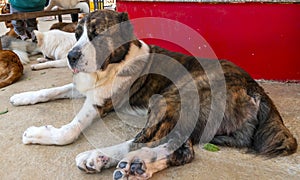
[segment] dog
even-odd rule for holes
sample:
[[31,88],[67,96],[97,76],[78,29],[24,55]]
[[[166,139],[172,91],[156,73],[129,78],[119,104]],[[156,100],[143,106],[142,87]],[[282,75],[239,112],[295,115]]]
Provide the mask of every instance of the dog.
[[[10,29],[9,30],[5,35],[17,38],[18,36],[14,30],[14,28],[11,22],[12,21],[5,21],[6,28]],[[1,14],[9,14],[10,12],[10,6],[7,2],[1,9]]]
[[75,33],[70,33],[58,30],[52,30],[44,32],[42,32],[35,30],[34,32],[36,36],[37,40],[37,46],[42,53],[44,57],[43,58],[39,58],[36,60],[40,63],[31,65],[31,69],[34,70],[38,70],[48,68],[68,67],[67,66],[67,57],[68,51],[72,48],[76,41],[75,37]]
[[14,30],[14,28],[11,22],[10,21],[6,21],[5,24],[7,29],[8,27],[9,31],[4,34],[11,37],[13,37],[18,38],[19,36]]
[[[148,117],[145,126],[133,139],[114,146],[83,152],[76,157],[76,164],[80,170],[90,173],[95,173],[110,167],[117,167],[113,175],[113,179],[150,179],[153,174],[169,167],[183,165],[192,161],[194,157],[193,144],[210,142],[214,144],[239,148],[246,148],[262,156],[271,157],[293,154],[297,148],[297,141],[285,126],[281,117],[275,106],[263,89],[249,74],[229,61],[201,59],[167,50],[153,45],[148,45],[135,37],[132,26],[126,13],[104,10],[92,12],[79,22],[75,34],[77,42],[68,54],[68,64],[74,75],[74,83],[59,87],[13,95],[10,100],[13,105],[22,105],[33,104],[61,98],[72,98],[84,95],[86,99],[81,110],[70,123],[58,128],[52,126],[30,127],[23,133],[23,144],[67,145],[74,142],[83,130],[89,126],[97,115],[103,116],[112,111],[117,111],[123,108],[132,113],[143,114]],[[222,94],[222,86],[225,90]]]
[[10,36],[6,35],[4,35],[0,37],[1,39],[2,48],[5,50],[10,50],[17,54],[22,64],[28,64],[30,61],[29,57],[35,55],[39,54],[40,52],[39,48],[38,48],[36,43],[29,41],[24,41],[15,37]]
[[53,9],[55,7],[66,9],[76,8],[80,8],[80,11],[83,13],[89,13],[89,7],[86,1],[82,0],[50,0],[48,6],[43,10],[49,11]]
[[23,66],[19,58],[13,51],[7,50],[0,50],[0,88],[2,88],[11,84],[17,81],[23,74]]
[[53,30],[55,29],[60,30],[65,32],[74,33],[77,25],[77,22],[71,23],[61,22],[57,22],[59,23],[54,23],[50,28],[49,30]]

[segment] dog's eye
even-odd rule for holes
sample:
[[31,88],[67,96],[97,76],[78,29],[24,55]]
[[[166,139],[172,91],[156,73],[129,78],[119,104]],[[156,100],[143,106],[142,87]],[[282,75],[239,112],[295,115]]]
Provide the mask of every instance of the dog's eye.
[[99,34],[98,33],[94,28],[94,30],[89,32],[88,35],[89,40],[92,41],[95,37],[99,37],[101,35]]

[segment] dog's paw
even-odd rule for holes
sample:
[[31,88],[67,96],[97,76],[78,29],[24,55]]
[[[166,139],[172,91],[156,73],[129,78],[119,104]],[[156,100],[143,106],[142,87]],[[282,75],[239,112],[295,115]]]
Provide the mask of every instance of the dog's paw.
[[27,105],[34,104],[38,102],[36,97],[36,93],[34,92],[26,92],[22,93],[13,95],[10,99],[11,104],[13,104],[15,106]]
[[37,58],[37,62],[41,63],[49,61],[45,58]]
[[87,173],[97,173],[101,172],[101,169],[104,168],[109,168],[111,163],[112,159],[100,152],[102,151],[98,150],[91,150],[93,151],[88,151],[78,154],[76,158],[76,164],[79,169]]
[[117,180],[130,179],[136,179],[143,180],[151,178],[154,173],[166,168],[167,166],[167,157],[165,153],[164,154],[164,149],[159,150],[161,149],[146,148],[146,147],[139,150],[131,152],[123,159],[118,163],[117,168],[114,172],[113,177],[113,179]]
[[35,64],[31,65],[31,70],[34,70],[32,71],[43,69],[42,67],[43,65],[42,64],[44,63],[39,63],[41,64]]
[[114,171],[113,175],[113,179],[117,180],[128,179],[148,179],[152,177],[152,173],[149,171],[147,171],[147,166],[144,160],[143,160],[138,157],[133,157],[135,158],[121,160],[117,166],[118,169]]
[[33,126],[29,128],[23,133],[22,142],[25,144],[42,144],[46,145],[57,144],[56,141],[56,137],[58,137],[60,135],[59,130],[51,125],[49,125],[45,126],[37,127]]

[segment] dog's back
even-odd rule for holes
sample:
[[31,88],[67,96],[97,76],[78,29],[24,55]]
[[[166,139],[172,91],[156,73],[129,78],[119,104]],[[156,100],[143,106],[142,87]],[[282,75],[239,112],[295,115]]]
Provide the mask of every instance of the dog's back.
[[66,57],[68,52],[76,42],[75,35],[74,33],[70,33],[58,30],[51,30],[46,32],[34,31],[36,35],[38,43],[38,47],[39,47],[44,56],[55,60],[61,59]]
[[77,23],[69,23],[63,22],[59,22],[54,24],[50,27],[50,30],[58,29],[59,30],[71,33],[74,33],[77,25]]
[[50,0],[49,3],[49,4],[46,8],[45,10],[50,10],[55,6],[56,6],[67,9],[70,8],[74,8],[78,3],[82,1],[83,0]]

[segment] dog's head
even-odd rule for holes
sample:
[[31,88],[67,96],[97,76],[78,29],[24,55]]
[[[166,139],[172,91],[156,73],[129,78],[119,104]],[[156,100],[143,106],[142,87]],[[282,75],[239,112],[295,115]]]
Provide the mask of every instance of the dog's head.
[[6,3],[1,9],[1,14],[9,14],[10,12],[10,4]]
[[38,47],[42,47],[44,43],[44,33],[40,31],[35,30],[33,31],[36,37],[37,41],[37,43]]
[[122,61],[127,54],[130,47],[130,43],[135,39],[132,26],[129,21],[127,13],[121,13],[109,10],[102,10],[93,12],[86,16],[79,22],[75,32],[77,43],[73,46],[72,50],[68,54],[68,59],[70,68],[72,69],[74,73],[80,72],[84,72],[88,73],[95,72],[99,70],[105,70],[108,65],[112,63],[118,63]]
[[[6,3],[1,9],[1,14],[9,14],[10,12],[10,4]],[[13,25],[12,25],[11,21],[5,21],[6,28],[8,28],[13,29]]]

